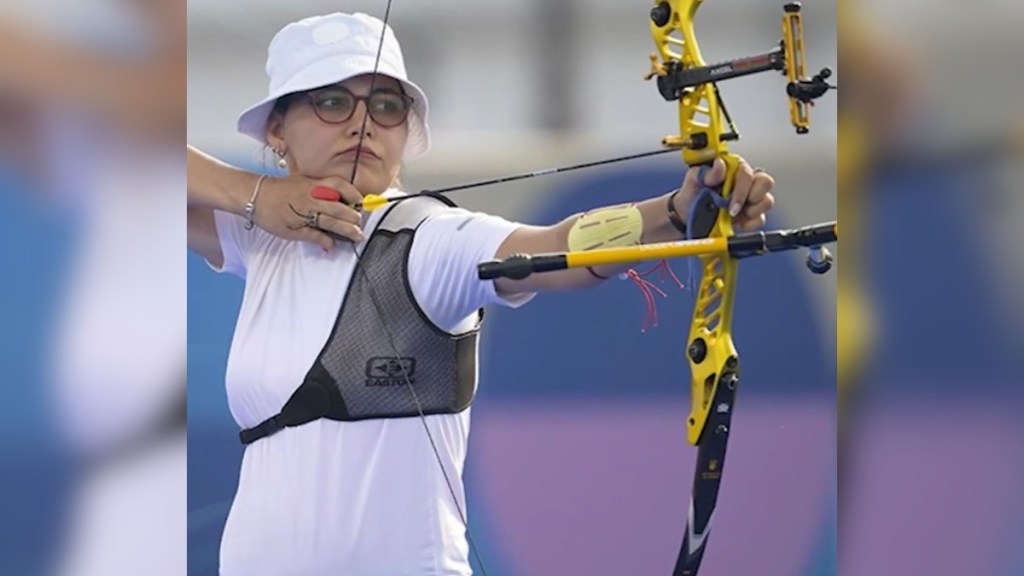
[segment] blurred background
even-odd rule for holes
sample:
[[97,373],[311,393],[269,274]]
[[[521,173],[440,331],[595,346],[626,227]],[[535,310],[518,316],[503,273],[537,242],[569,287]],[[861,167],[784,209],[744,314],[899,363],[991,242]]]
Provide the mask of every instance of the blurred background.
[[[696,453],[684,440],[689,405],[689,375],[684,353],[694,296],[668,282],[658,284],[668,297],[656,296],[659,326],[643,331],[645,302],[635,283],[621,279],[584,293],[543,295],[520,310],[490,310],[482,341],[480,394],[476,400],[466,476],[470,527],[490,574],[662,575],[671,569],[681,543]],[[678,130],[677,108],[661,99],[653,82],[643,82],[653,45],[648,22],[649,3],[609,1],[437,2],[395,1],[390,20],[404,51],[411,77],[425,89],[431,103],[432,153],[405,168],[401,180],[410,189],[430,188],[659,148],[661,137]],[[733,331],[742,357],[744,377],[718,510],[702,574],[781,576],[834,574],[836,558],[835,274],[815,277],[804,268],[802,252],[743,262]],[[382,18],[385,2],[237,2],[202,0],[189,3],[189,143],[234,164],[273,173],[273,159],[234,129],[237,113],[266,93],[265,50],[276,31],[293,20],[337,10],[362,11]],[[194,575],[215,574],[221,532],[235,489],[242,448],[227,407],[223,383],[225,364],[242,291],[241,281],[212,273],[197,256],[189,255],[189,570]],[[791,126],[783,76],[767,73],[720,84],[723,97],[743,137],[734,149],[775,176],[778,202],[769,226],[810,224],[836,218],[836,96],[830,93],[813,109],[811,133],[800,137]],[[685,171],[678,155],[451,194],[461,205],[529,223],[553,223],[576,211],[659,195],[679,185]],[[708,63],[772,50],[780,41],[782,2],[707,2],[699,14],[697,34]],[[809,72],[832,66],[838,83],[835,4],[811,2],[804,9]],[[685,280],[689,264],[679,261],[672,268]]]
[[839,211],[844,233],[838,292],[842,454],[840,462],[840,574],[1024,574],[1024,559],[1018,543],[1022,534],[1022,384],[1020,372],[1022,265],[1024,198],[1021,184],[1024,125],[1021,107],[1021,3],[1001,1],[967,6],[948,2],[843,2],[840,6],[840,62],[846,82],[840,114]]
[[0,556],[0,574],[53,575],[185,574],[186,502],[185,368],[186,356],[185,162],[180,150],[185,138],[186,95],[185,4],[177,1],[85,0],[71,3],[42,0],[38,2],[3,2],[0,12],[0,317]]

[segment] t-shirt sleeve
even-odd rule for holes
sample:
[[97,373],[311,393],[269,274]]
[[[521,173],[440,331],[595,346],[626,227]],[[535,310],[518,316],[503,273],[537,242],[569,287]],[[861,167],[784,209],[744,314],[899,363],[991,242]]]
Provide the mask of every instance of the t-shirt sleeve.
[[536,293],[524,293],[511,295],[497,294],[493,281],[478,279],[477,264],[493,259],[504,240],[521,225],[496,216],[460,209],[453,209],[430,217],[419,226],[411,250],[408,270],[411,288],[418,303],[426,315],[440,328],[451,331],[476,310],[492,304],[515,308],[522,306],[534,297]]
[[245,220],[237,215],[214,210],[215,224],[224,263],[219,268],[207,260],[207,264],[215,271],[221,273],[230,273],[245,279],[248,265],[248,257],[255,235],[259,229],[255,227],[250,230],[244,228]]

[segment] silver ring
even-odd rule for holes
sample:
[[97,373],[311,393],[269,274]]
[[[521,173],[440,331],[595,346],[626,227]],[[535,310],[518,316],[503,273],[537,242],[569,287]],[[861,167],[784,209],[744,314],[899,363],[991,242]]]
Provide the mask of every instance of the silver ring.
[[306,216],[306,226],[312,228],[317,229],[319,228],[318,223],[320,215],[320,212],[311,210]]
[[759,167],[755,167],[754,166],[753,171],[754,174],[766,172],[767,171],[763,168]]

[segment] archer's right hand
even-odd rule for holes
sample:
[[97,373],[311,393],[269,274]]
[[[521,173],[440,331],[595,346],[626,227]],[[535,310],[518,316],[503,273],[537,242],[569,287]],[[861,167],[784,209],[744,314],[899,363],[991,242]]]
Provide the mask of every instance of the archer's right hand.
[[361,227],[363,214],[352,207],[362,201],[362,194],[351,184],[343,179],[335,177],[319,179],[298,175],[291,175],[286,177],[267,177],[256,200],[253,221],[259,228],[284,239],[304,241],[321,246],[326,252],[335,246],[335,240],[361,242],[364,238]]

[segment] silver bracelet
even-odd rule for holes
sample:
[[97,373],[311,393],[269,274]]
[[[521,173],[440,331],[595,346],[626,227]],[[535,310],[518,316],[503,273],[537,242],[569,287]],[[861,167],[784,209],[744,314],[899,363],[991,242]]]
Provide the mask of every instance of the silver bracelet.
[[245,212],[246,218],[245,229],[249,230],[253,228],[254,225],[253,216],[255,209],[255,202],[259,193],[262,183],[267,176],[268,175],[261,175],[257,180],[253,194],[249,201],[245,206]]

